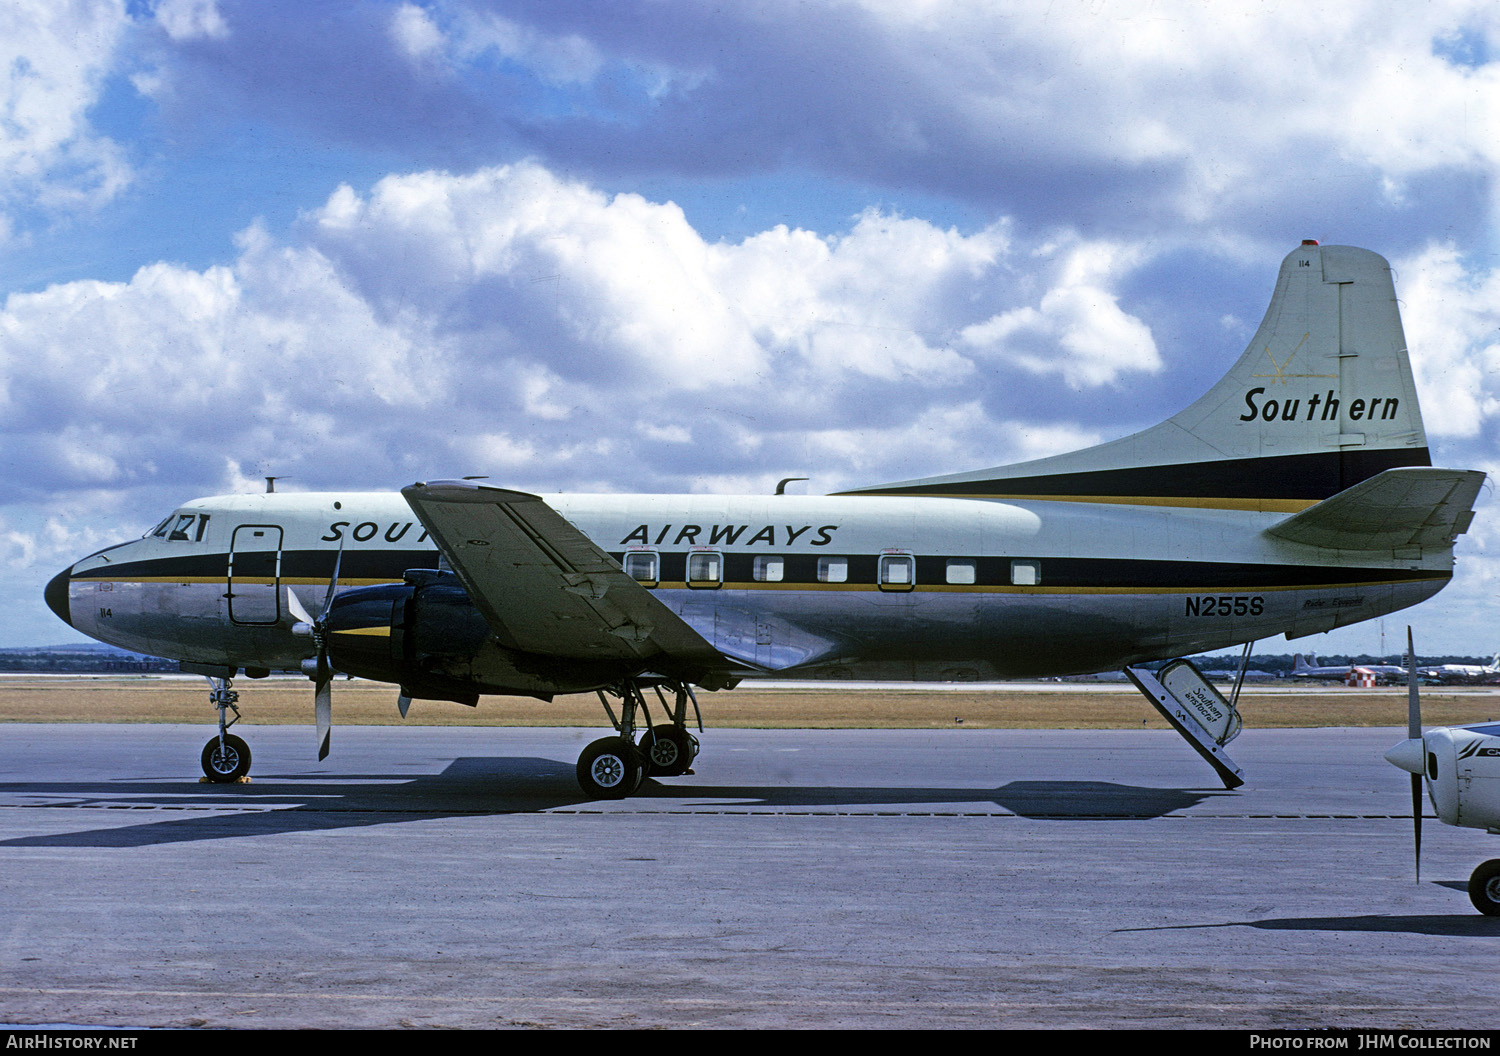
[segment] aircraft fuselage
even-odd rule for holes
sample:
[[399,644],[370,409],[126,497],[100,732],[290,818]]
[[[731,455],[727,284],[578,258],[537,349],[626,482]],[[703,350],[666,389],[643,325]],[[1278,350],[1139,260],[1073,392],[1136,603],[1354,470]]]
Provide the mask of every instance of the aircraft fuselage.
[[[1307,547],[1263,534],[1284,513],[1062,501],[1004,501],[918,497],[549,495],[543,498],[717,649],[745,665],[747,677],[913,680],[980,680],[1093,672],[1285,634],[1313,633],[1408,607],[1438,592],[1452,576],[1452,549],[1376,554]],[[49,585],[48,602],[79,631],[122,648],[194,663],[248,669],[295,669],[310,655],[307,637],[294,634],[286,590],[316,613],[342,547],[339,590],[401,582],[406,570],[439,567],[438,551],[400,493],[232,495],[190,502],[143,539],[110,548],[77,562]],[[564,692],[589,689],[612,679],[584,664],[528,664],[488,636],[482,623],[470,626],[475,654],[443,676],[470,680],[480,692]]]

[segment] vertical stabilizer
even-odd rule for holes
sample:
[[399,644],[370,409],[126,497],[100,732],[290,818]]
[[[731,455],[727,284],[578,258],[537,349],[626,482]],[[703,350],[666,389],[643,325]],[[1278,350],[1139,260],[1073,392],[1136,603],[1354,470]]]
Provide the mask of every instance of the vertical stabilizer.
[[1368,250],[1306,242],[1284,259],[1266,316],[1244,354],[1208,393],[1167,421],[1125,438],[1068,454],[984,470],[857,489],[849,494],[922,494],[1217,507],[1288,512],[1301,509],[1390,468],[1431,465],[1388,262]]

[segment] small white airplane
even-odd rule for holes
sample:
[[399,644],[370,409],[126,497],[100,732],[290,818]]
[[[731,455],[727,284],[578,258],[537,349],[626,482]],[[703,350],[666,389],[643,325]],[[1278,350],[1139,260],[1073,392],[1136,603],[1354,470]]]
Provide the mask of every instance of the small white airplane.
[[[1306,241],[1284,259],[1267,314],[1248,349],[1208,393],[1160,425],[1090,449],[1008,466],[874,486],[828,496],[534,495],[463,481],[417,483],[397,492],[274,493],[198,499],[173,512],[142,538],[98,551],[55,576],[44,593],[57,616],[100,641],[168,659],[209,678],[220,731],[203,749],[209,779],[233,781],[249,770],[249,746],[227,731],[238,711],[231,678],[300,668],[314,680],[320,758],[327,754],[334,672],[399,684],[402,715],[413,698],[475,703],[484,693],[538,696],[598,691],[617,733],[590,744],[578,761],[579,783],[591,797],[627,797],[647,776],[685,773],[699,747],[686,722],[693,687],[728,689],[747,679],[978,680],[1091,673],[1223,648],[1281,634],[1303,636],[1400,610],[1435,595],[1453,576],[1453,540],[1468,528],[1483,472],[1432,468],[1389,267],[1376,253]],[[1218,747],[1240,726],[1179,664],[1171,676],[1207,720]],[[654,691],[663,714],[652,720],[645,691]]]
[[[1408,738],[1385,753],[1386,760],[1410,773],[1416,866],[1420,879],[1421,822],[1421,788],[1424,783],[1439,820],[1449,825],[1484,829],[1492,834],[1500,834],[1500,723],[1491,722],[1461,727],[1442,727],[1422,732],[1417,677],[1409,679],[1408,714]],[[1472,873],[1467,889],[1473,906],[1486,916],[1500,916],[1500,858],[1481,863]],[[1409,632],[1408,656],[1413,656]]]

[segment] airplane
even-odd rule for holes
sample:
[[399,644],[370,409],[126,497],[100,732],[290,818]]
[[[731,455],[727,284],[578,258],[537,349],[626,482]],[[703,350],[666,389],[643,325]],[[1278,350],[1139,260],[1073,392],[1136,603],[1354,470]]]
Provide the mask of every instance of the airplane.
[[1471,683],[1500,681],[1500,653],[1496,653],[1489,665],[1455,664],[1444,664],[1420,669],[1420,676],[1428,680],[1443,683]]
[[1294,679],[1306,679],[1336,681],[1345,681],[1351,674],[1358,673],[1368,674],[1384,681],[1406,678],[1407,669],[1396,665],[1318,665],[1316,655],[1311,656],[1311,662],[1300,653],[1294,656],[1294,664],[1291,674]]
[[[1484,829],[1492,834],[1500,834],[1500,723],[1489,722],[1459,727],[1441,727],[1422,732],[1418,680],[1414,672],[1408,683],[1408,737],[1384,753],[1388,762],[1410,773],[1415,861],[1420,880],[1421,830],[1421,790],[1424,784],[1439,820],[1449,825]],[[1500,858],[1482,862],[1472,873],[1467,888],[1472,905],[1485,916],[1500,916]],[[1412,656],[1411,631],[1408,627],[1408,656]]]
[[[699,689],[722,691],[753,679],[986,680],[1078,674],[1133,667],[1285,634],[1294,638],[1377,617],[1429,599],[1452,579],[1454,539],[1469,528],[1483,472],[1432,468],[1388,263],[1375,252],[1307,240],[1283,259],[1266,315],[1248,348],[1207,393],[1162,423],[1092,448],[1011,465],[864,487],[825,496],[530,494],[468,480],[415,483],[397,492],[274,493],[203,498],[182,505],[144,535],[83,558],[50,580],[44,598],[58,616],[83,633],[126,649],[179,660],[184,671],[207,676],[220,725],[200,760],[208,780],[238,781],[250,768],[249,745],[227,731],[240,716],[232,679],[299,669],[312,680],[319,758],[328,750],[335,673],[396,684],[402,716],[415,698],[475,705],[482,695],[598,694],[615,732],[590,744],[577,760],[578,783],[590,798],[625,798],[648,777],[686,773],[700,748],[687,723]],[[1190,689],[1205,709],[1221,710],[1210,690]],[[1219,743],[1240,729],[1235,716],[1217,726]]]

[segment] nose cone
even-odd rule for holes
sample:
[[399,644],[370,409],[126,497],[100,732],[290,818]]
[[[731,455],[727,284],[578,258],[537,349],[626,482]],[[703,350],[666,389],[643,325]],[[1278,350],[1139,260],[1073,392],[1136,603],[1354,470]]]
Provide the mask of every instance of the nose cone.
[[1385,753],[1386,760],[1400,768],[1414,774],[1421,775],[1425,770],[1425,757],[1424,742],[1420,739],[1409,739],[1398,744]]
[[69,587],[71,576],[71,567],[63,571],[51,579],[45,588],[44,597],[49,608],[64,622],[72,625],[70,609],[69,592]]

